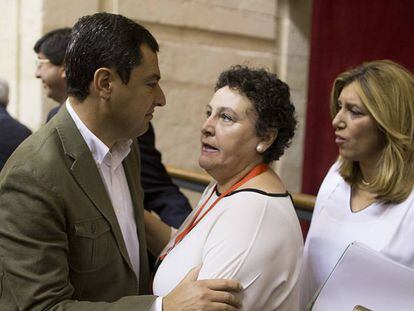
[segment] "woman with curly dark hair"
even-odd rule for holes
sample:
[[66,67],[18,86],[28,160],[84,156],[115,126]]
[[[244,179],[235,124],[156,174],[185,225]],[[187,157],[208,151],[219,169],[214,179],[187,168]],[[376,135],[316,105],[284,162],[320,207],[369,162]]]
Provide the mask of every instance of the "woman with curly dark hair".
[[206,119],[201,130],[201,154],[198,163],[215,179],[204,192],[198,205],[176,233],[147,213],[146,220],[149,246],[158,258],[158,269],[155,275],[153,288],[156,295],[165,296],[179,283],[193,267],[202,266],[193,275],[199,279],[230,278],[238,281],[244,286],[242,310],[298,310],[298,289],[297,284],[301,263],[303,244],[301,232],[291,199],[281,179],[269,166],[271,162],[279,159],[290,144],[296,127],[295,110],[290,100],[289,86],[264,69],[253,69],[236,65],[220,75],[215,88],[216,92],[206,108]]

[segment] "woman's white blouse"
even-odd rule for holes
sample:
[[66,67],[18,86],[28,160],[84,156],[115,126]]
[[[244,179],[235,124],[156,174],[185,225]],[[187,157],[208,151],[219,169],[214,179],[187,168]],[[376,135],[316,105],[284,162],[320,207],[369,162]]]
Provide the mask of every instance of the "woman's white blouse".
[[301,278],[301,310],[304,309],[315,293],[327,278],[344,251],[349,244],[355,241],[359,241],[380,252],[392,259],[404,265],[414,268],[414,192],[403,202],[399,204],[389,204],[373,203],[365,209],[357,213],[352,212],[350,202],[351,188],[338,173],[338,163],[332,166],[320,188],[317,198],[310,228],[305,245],[303,264],[303,270]]
[[[153,287],[155,295],[164,296],[170,292],[185,276],[191,269],[197,266],[202,266],[198,279],[229,278],[240,281],[244,287],[243,296],[243,310],[291,310],[298,310],[298,286],[303,246],[303,241],[297,217],[290,198],[288,194],[269,194],[251,189],[242,189],[234,192],[221,200],[201,222],[173,249],[160,265],[155,276]],[[196,210],[201,206],[199,205],[187,219],[178,232],[184,229],[193,217]],[[211,184],[204,193],[200,201],[204,202],[213,189]],[[215,192],[206,207],[210,205],[218,196]],[[165,248],[170,247],[174,239]]]

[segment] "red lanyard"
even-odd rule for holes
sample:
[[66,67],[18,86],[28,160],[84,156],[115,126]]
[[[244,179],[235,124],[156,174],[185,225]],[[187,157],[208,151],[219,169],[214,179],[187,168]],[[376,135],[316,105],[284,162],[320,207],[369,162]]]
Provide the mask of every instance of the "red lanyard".
[[165,253],[159,256],[158,261],[161,262],[176,245],[183,240],[188,233],[204,218],[221,199],[241,186],[251,179],[259,175],[264,172],[268,170],[268,164],[261,163],[256,166],[245,176],[239,181],[226,191],[219,196],[207,209],[199,218],[199,216],[212,196],[215,191],[216,185],[213,189],[210,195],[201,206],[198,210],[193,218],[187,227],[181,232],[176,236],[174,243]]

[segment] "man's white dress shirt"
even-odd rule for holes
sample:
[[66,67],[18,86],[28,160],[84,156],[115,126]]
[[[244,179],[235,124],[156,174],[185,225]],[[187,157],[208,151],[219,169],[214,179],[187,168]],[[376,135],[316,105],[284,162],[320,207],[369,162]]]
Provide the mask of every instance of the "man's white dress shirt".
[[[110,198],[119,224],[121,229],[130,260],[132,265],[138,282],[139,282],[139,261],[139,243],[137,230],[133,210],[131,196],[122,162],[130,152],[131,139],[123,142],[118,142],[110,149],[97,137],[88,129],[73,109],[68,99],[66,100],[66,107],[91,152]],[[158,297],[152,306],[151,311],[162,311],[162,297]]]
[[110,149],[97,137],[90,131],[78,116],[67,100],[66,107],[91,152],[104,183],[108,194],[110,198],[121,230],[131,263],[137,279],[139,281],[139,244],[137,231],[130,192],[122,162],[130,152],[130,147],[132,140],[122,142],[118,142]]

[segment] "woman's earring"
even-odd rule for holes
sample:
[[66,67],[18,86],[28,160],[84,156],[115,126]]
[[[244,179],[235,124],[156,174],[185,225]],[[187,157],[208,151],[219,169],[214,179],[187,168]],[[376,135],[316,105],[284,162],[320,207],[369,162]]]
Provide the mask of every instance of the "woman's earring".
[[260,145],[259,144],[256,148],[256,151],[260,153],[263,151],[263,147]]

